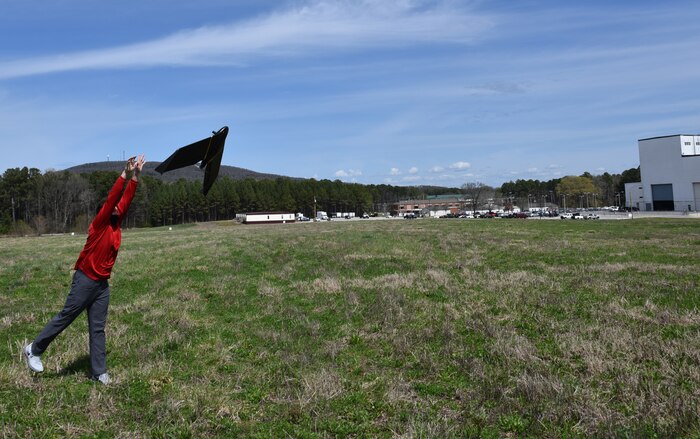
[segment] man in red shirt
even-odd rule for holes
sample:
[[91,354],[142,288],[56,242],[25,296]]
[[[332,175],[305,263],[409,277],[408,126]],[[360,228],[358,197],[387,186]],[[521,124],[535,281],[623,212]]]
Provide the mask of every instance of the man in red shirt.
[[[87,310],[92,378],[105,384],[109,383],[110,379],[106,369],[106,349],[105,328],[108,311],[109,297],[109,286],[108,282],[121,242],[121,224],[133,199],[141,172],[146,158],[141,154],[137,161],[135,156],[127,162],[125,168],[110,191],[105,202],[90,225],[86,243],[77,260],[70,292],[63,308],[44,328],[34,341],[25,347],[25,354],[29,368],[35,372],[43,372],[43,366],[40,357],[56,337],[73,322],[83,310]],[[127,173],[132,171],[133,175],[127,184]]]

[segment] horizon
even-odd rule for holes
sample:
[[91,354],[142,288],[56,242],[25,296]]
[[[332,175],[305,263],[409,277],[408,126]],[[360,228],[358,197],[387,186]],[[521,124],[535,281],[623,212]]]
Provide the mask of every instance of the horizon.
[[[222,168],[227,167],[235,168],[261,175],[269,175],[277,177],[293,179],[309,180],[313,179],[317,181],[326,180],[334,181],[338,180],[344,183],[367,185],[380,185],[385,184],[400,187],[430,187],[444,189],[452,189],[461,190],[461,186],[449,186],[437,184],[403,184],[381,183],[365,183],[344,181],[338,178],[328,178],[300,177],[292,175],[286,175],[266,173],[246,168],[230,165],[225,165],[221,164]],[[561,179],[567,177],[579,177],[588,172],[592,177],[598,177],[603,175],[607,172],[611,175],[621,175],[621,173],[633,168],[629,168],[618,173],[605,171],[599,174],[595,174],[588,171],[585,171],[579,175],[566,175],[543,180],[537,179],[514,179],[494,185],[489,185],[482,182],[473,182],[476,183],[481,183],[497,191],[503,184],[514,183],[518,180],[527,180],[538,181],[541,183],[546,183],[553,180]],[[55,169],[49,168],[44,170],[38,169],[43,174],[50,172],[61,172],[85,166],[98,165],[109,163],[121,164],[122,160],[107,160],[103,161],[82,163],[63,169]],[[154,167],[161,162],[155,161],[153,162],[148,162],[145,164]],[[20,169],[25,168],[32,169],[32,166],[20,166],[11,169]],[[218,178],[225,176],[229,177],[231,176],[220,174]],[[197,164],[192,166],[199,169]],[[12,168],[6,168],[3,173],[6,171]],[[118,172],[117,169],[112,172]]]
[[295,178],[338,179],[350,183],[456,187],[476,181],[495,187],[519,179],[544,181],[585,172],[618,174],[640,165],[636,140],[698,131],[697,47],[700,37],[678,24],[700,20],[700,5],[691,1],[655,2],[650,0],[611,2],[599,0],[573,6],[550,0],[503,1],[409,0],[343,2],[339,0],[249,1],[226,4],[213,0],[189,4],[126,1],[118,4],[95,4],[82,0],[68,0],[59,4],[12,3],[5,5],[0,25],[0,126],[4,168],[60,169],[144,152],[148,161],[162,161],[179,147],[209,135],[225,124],[231,129],[222,164]]

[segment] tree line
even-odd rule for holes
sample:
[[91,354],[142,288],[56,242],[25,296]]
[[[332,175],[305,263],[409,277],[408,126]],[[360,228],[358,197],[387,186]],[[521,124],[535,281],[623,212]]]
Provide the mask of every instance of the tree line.
[[[496,198],[504,205],[532,206],[549,205],[580,207],[611,205],[624,205],[624,183],[640,181],[639,168],[632,168],[620,174],[604,174],[595,176],[588,173],[545,181],[535,180],[518,180],[505,183],[498,189],[476,182],[465,183],[461,188],[418,186],[367,185],[327,180],[279,178],[258,180],[252,179],[234,180],[225,176],[218,179],[206,197],[201,194],[201,180],[179,180],[171,184],[150,176],[142,176],[134,199],[123,224],[127,227],[144,227],[219,220],[234,219],[237,213],[259,211],[288,211],[313,216],[315,209],[330,212],[354,212],[358,215],[373,212],[391,212],[393,203],[408,199],[424,198],[430,195],[460,194],[471,201],[473,210],[489,200]],[[50,171],[42,173],[37,168],[8,168],[0,178],[0,234],[15,234],[85,232],[97,210],[101,206],[119,173],[110,171],[97,171],[85,174]]]
[[579,176],[568,176],[545,181],[535,180],[518,180],[505,183],[498,189],[499,195],[504,199],[523,207],[528,206],[556,205],[569,208],[584,207],[625,206],[625,183],[641,182],[640,169],[636,167],[624,171],[620,174],[611,174],[607,172],[600,175],[592,175],[588,171]]
[[[410,198],[421,198],[446,192],[456,192],[458,188],[430,187],[409,187],[386,185],[366,185],[327,180],[303,180],[287,178],[233,180],[226,176],[220,177],[205,197],[201,194],[202,185],[200,180],[189,181],[182,179],[170,184],[151,176],[141,175],[139,187],[123,224],[126,227],[147,227],[206,221],[234,219],[237,213],[257,211],[278,211],[299,212],[311,217],[316,209],[331,212],[354,212],[358,215],[373,212],[389,212],[393,203]],[[49,171],[42,173],[38,168],[8,168],[0,178],[0,234],[16,234],[84,232],[104,200],[120,173],[111,171],[99,171],[83,174],[77,174],[64,171]]]

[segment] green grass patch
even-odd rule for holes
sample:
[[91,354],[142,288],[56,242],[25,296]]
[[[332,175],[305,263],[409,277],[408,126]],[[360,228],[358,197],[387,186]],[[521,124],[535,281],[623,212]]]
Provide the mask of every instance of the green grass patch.
[[0,240],[0,431],[2,437],[581,437],[619,436],[672,437],[700,435],[700,245],[700,229],[694,219],[614,221],[358,221],[266,226],[232,226],[228,223],[123,231],[122,248],[113,273],[108,329],[108,364],[114,383],[104,388],[89,381],[87,322],[83,315],[53,342],[43,359],[47,371],[39,377],[28,373],[20,351],[63,305],[71,280],[71,270],[86,236],[7,238]]

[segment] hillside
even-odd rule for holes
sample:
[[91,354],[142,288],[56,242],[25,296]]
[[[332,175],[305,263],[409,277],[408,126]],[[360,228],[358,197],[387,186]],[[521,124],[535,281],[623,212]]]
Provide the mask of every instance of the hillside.
[[[180,179],[184,179],[188,181],[199,180],[203,178],[204,170],[199,169],[196,165],[168,172],[162,175],[154,170],[161,162],[147,162],[142,173],[168,182],[176,181]],[[219,176],[227,176],[234,180],[242,180],[248,178],[256,180],[275,179],[280,177],[285,178],[291,178],[295,180],[304,180],[304,178],[296,177],[290,177],[274,174],[262,173],[243,168],[225,165],[221,165]],[[114,171],[119,172],[123,169],[124,161],[101,161],[103,162],[87,163],[68,168],[65,170],[77,174],[88,174],[97,171]],[[432,195],[433,194],[452,193],[459,192],[459,188],[451,188],[439,186],[423,185],[411,186],[426,194]]]
[[[144,167],[143,174],[155,177],[169,182],[184,179],[189,181],[203,178],[204,171],[197,166],[191,166],[168,172],[162,175],[154,170],[161,162],[147,162]],[[284,176],[273,174],[261,173],[246,169],[232,166],[222,165],[220,166],[219,176],[227,176],[234,180],[240,180],[250,178],[257,180],[269,179],[273,179]],[[123,168],[125,162],[119,161],[101,161],[103,162],[88,163],[65,169],[70,172],[79,174],[90,173],[97,171],[113,171],[120,172]]]

